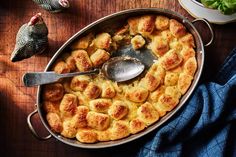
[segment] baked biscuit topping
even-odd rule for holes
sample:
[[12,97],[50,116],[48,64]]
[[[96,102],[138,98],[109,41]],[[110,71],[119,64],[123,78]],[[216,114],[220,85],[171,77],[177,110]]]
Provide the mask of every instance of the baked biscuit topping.
[[100,67],[121,47],[131,43],[133,49],[139,53],[144,53],[141,49],[149,49],[157,59],[152,66],[136,79],[123,83],[119,83],[106,79],[103,75],[83,76],[76,76],[70,79],[65,79],[61,80],[57,83],[45,85],[42,96],[43,100],[43,107],[46,113],[46,117],[48,124],[54,132],[68,138],[72,138],[84,143],[93,143],[103,141],[117,140],[139,132],[156,122],[177,106],[182,95],[186,93],[191,84],[198,66],[195,54],[195,44],[193,36],[179,21],[160,15],[145,15],[129,18],[125,24],[120,28],[114,31],[95,34],[91,33],[79,39],[70,46],[71,52],[64,53],[55,63],[51,69],[58,73],[64,73],[80,71],[85,71]]

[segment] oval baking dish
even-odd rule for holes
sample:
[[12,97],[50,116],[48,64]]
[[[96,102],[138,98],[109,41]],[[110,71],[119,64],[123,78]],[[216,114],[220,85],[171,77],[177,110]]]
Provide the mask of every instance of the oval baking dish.
[[[115,146],[123,144],[134,140],[143,136],[156,129],[174,115],[184,104],[190,96],[197,84],[201,75],[204,63],[204,45],[200,36],[198,32],[193,23],[199,21],[204,22],[209,28],[212,36],[211,39],[205,46],[207,46],[211,44],[213,40],[214,36],[212,29],[209,23],[204,19],[197,19],[191,22],[189,20],[175,12],[163,9],[149,8],[143,8],[139,9],[135,9],[127,10],[112,14],[108,16],[102,18],[98,20],[87,26],[78,32],[63,44],[60,48],[55,54],[50,61],[44,71],[49,71],[54,63],[64,51],[66,51],[71,43],[77,39],[91,32],[98,32],[104,30],[110,29],[114,29],[118,28],[130,17],[149,14],[158,15],[162,15],[176,20],[182,23],[186,28],[193,36],[195,41],[196,48],[195,48],[198,67],[191,85],[187,92],[182,96],[179,103],[173,110],[168,113],[158,121],[148,127],[142,131],[138,133],[119,140],[104,142],[100,142],[89,144],[81,143],[74,139],[69,139],[62,136],[56,133],[51,130],[49,125],[48,125],[42,103],[42,86],[38,86],[37,97],[37,109],[30,114],[29,115],[27,120],[29,127],[34,135],[40,140],[44,140],[48,139],[52,136],[64,143],[73,146],[83,148],[102,148]],[[31,117],[37,113],[38,113],[43,124],[47,130],[51,134],[46,137],[40,137],[37,133],[33,127],[31,123]]]

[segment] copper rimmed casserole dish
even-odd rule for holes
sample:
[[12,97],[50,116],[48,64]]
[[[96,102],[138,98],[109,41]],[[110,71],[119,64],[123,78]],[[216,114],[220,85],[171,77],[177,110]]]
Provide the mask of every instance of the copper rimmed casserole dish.
[[[72,42],[86,34],[93,32],[97,32],[108,29],[115,29],[123,24],[127,18],[140,15],[152,14],[155,15],[162,15],[172,19],[174,19],[182,23],[186,28],[193,36],[195,41],[196,48],[195,48],[198,67],[191,85],[187,92],[182,96],[179,103],[173,110],[168,113],[157,122],[151,125],[144,130],[138,133],[119,140],[105,142],[101,142],[89,144],[81,143],[76,140],[66,138],[52,131],[48,125],[42,103],[42,86],[38,86],[37,97],[37,109],[30,114],[29,115],[27,121],[30,129],[35,137],[41,140],[46,140],[53,136],[60,141],[66,144],[77,147],[84,148],[102,148],[115,146],[123,144],[134,140],[143,136],[156,129],[174,115],[184,104],[190,96],[197,84],[201,75],[204,63],[205,54],[204,51],[204,46],[208,46],[212,43],[214,36],[212,29],[209,23],[204,19],[197,19],[191,22],[189,20],[175,12],[163,9],[147,8],[143,8],[141,9],[134,9],[122,11],[105,17],[98,20],[94,22],[78,32],[63,44],[59,50],[55,54],[50,61],[45,69],[46,72],[51,68],[53,64],[60,55],[63,52],[68,49],[68,47]],[[202,40],[197,30],[193,24],[193,23],[197,21],[202,21],[208,26],[211,33],[211,39],[208,43],[204,45]],[[51,134],[46,137],[40,137],[37,133],[33,127],[31,123],[31,117],[37,113],[38,113],[43,124],[47,130]]]

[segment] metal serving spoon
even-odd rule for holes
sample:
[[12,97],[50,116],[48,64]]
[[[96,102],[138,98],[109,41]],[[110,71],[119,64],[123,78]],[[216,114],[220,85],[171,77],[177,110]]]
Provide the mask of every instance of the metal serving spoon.
[[73,77],[73,76],[82,75],[86,75],[97,74],[100,72],[107,78],[114,81],[119,82],[127,81],[136,77],[142,73],[145,67],[138,59],[129,57],[125,57],[121,56],[123,57],[114,57],[104,63],[101,69],[95,69],[90,71],[82,72],[78,72],[62,74],[58,74],[52,71],[46,72],[32,72],[24,74],[23,79],[24,85],[28,87],[32,86],[39,85],[47,84],[55,82],[62,78]]

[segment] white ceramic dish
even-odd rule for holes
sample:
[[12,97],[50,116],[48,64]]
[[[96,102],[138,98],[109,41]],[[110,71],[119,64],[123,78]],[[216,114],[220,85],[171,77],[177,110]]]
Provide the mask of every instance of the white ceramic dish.
[[191,15],[196,18],[204,18],[211,22],[211,23],[220,24],[224,24],[232,22],[236,22],[236,13],[235,13],[231,15],[225,15],[221,13],[220,12],[220,11],[213,9],[205,8],[202,4],[195,0],[179,0],[180,5]]

